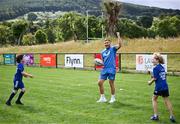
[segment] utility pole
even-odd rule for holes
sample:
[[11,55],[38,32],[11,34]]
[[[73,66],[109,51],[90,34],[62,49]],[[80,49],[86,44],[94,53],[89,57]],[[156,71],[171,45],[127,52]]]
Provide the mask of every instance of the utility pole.
[[88,27],[89,29],[88,22],[88,10],[86,11],[87,17],[87,25],[86,29],[87,33],[86,31],[87,37],[87,44],[89,42],[88,37],[89,39],[88,34],[89,36],[88,31]]

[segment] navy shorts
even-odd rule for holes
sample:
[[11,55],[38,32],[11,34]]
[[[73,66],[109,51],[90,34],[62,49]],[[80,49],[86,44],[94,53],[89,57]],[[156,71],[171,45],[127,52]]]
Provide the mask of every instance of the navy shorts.
[[158,96],[167,97],[169,96],[169,90],[163,90],[161,91],[154,91],[154,95]]
[[25,88],[24,85],[25,84],[21,81],[14,81],[14,90],[22,89]]

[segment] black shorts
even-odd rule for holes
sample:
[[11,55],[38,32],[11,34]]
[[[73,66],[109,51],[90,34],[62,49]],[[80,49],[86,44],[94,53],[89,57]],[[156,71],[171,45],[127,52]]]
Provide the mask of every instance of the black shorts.
[[169,96],[169,90],[164,90],[162,91],[154,91],[154,95],[158,96],[167,97]]

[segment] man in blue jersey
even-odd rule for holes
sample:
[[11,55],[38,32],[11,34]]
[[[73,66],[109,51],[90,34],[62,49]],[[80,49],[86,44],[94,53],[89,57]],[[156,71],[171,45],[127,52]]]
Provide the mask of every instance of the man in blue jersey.
[[109,82],[111,90],[111,98],[109,102],[110,103],[116,102],[115,101],[115,88],[114,83],[116,71],[116,53],[118,49],[122,46],[122,39],[120,37],[119,31],[117,34],[118,38],[118,44],[114,46],[111,46],[111,41],[109,40],[105,40],[104,43],[105,48],[101,53],[102,58],[104,65],[103,69],[101,71],[98,83],[100,94],[100,99],[96,102],[107,102],[107,101],[104,94],[104,88],[103,83],[104,85],[105,80],[109,79]]
[[11,101],[16,94],[19,88],[20,90],[21,88],[21,91],[17,100],[16,99],[16,104],[18,104],[22,105],[24,104],[20,101],[25,92],[25,89],[23,81],[22,80],[24,75],[24,77],[28,77],[33,78],[33,77],[32,75],[25,72],[24,73],[24,68],[23,61],[24,63],[23,56],[24,55],[19,55],[16,57],[17,65],[16,74],[15,72],[13,83],[14,81],[14,87],[12,92],[9,98],[6,103],[6,105],[11,106]]

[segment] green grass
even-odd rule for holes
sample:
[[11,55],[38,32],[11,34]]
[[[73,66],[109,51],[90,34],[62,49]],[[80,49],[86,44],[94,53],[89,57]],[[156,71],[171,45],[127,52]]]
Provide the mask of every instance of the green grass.
[[[28,67],[26,71],[31,73],[36,77],[33,79],[24,79],[25,84],[26,88],[26,93],[23,98],[24,106],[20,106],[13,104],[17,96],[13,99],[11,107],[6,106],[5,102],[9,96],[13,85],[12,81],[15,70],[15,66],[0,66],[0,123],[7,124],[16,123],[21,124],[27,123],[38,124],[40,123],[44,124],[48,123],[69,124],[133,124],[142,124],[146,123],[155,124],[164,124],[169,123],[169,115],[165,106],[163,102],[162,98],[159,98],[159,106],[160,122],[153,122],[149,119],[152,113],[151,97],[153,90],[153,86],[148,86],[146,82],[149,78],[149,75],[139,74],[134,74],[118,73],[116,77],[116,94],[117,102],[113,104],[103,103],[96,103],[96,101],[99,97],[97,82],[97,80],[100,72],[94,71],[72,70],[68,69],[60,69]],[[174,108],[174,112],[179,122],[180,112],[180,96],[179,84],[180,77],[169,76],[168,79],[170,90],[170,98]],[[110,98],[110,92],[108,83],[106,81],[105,86],[105,94],[108,99]]]

